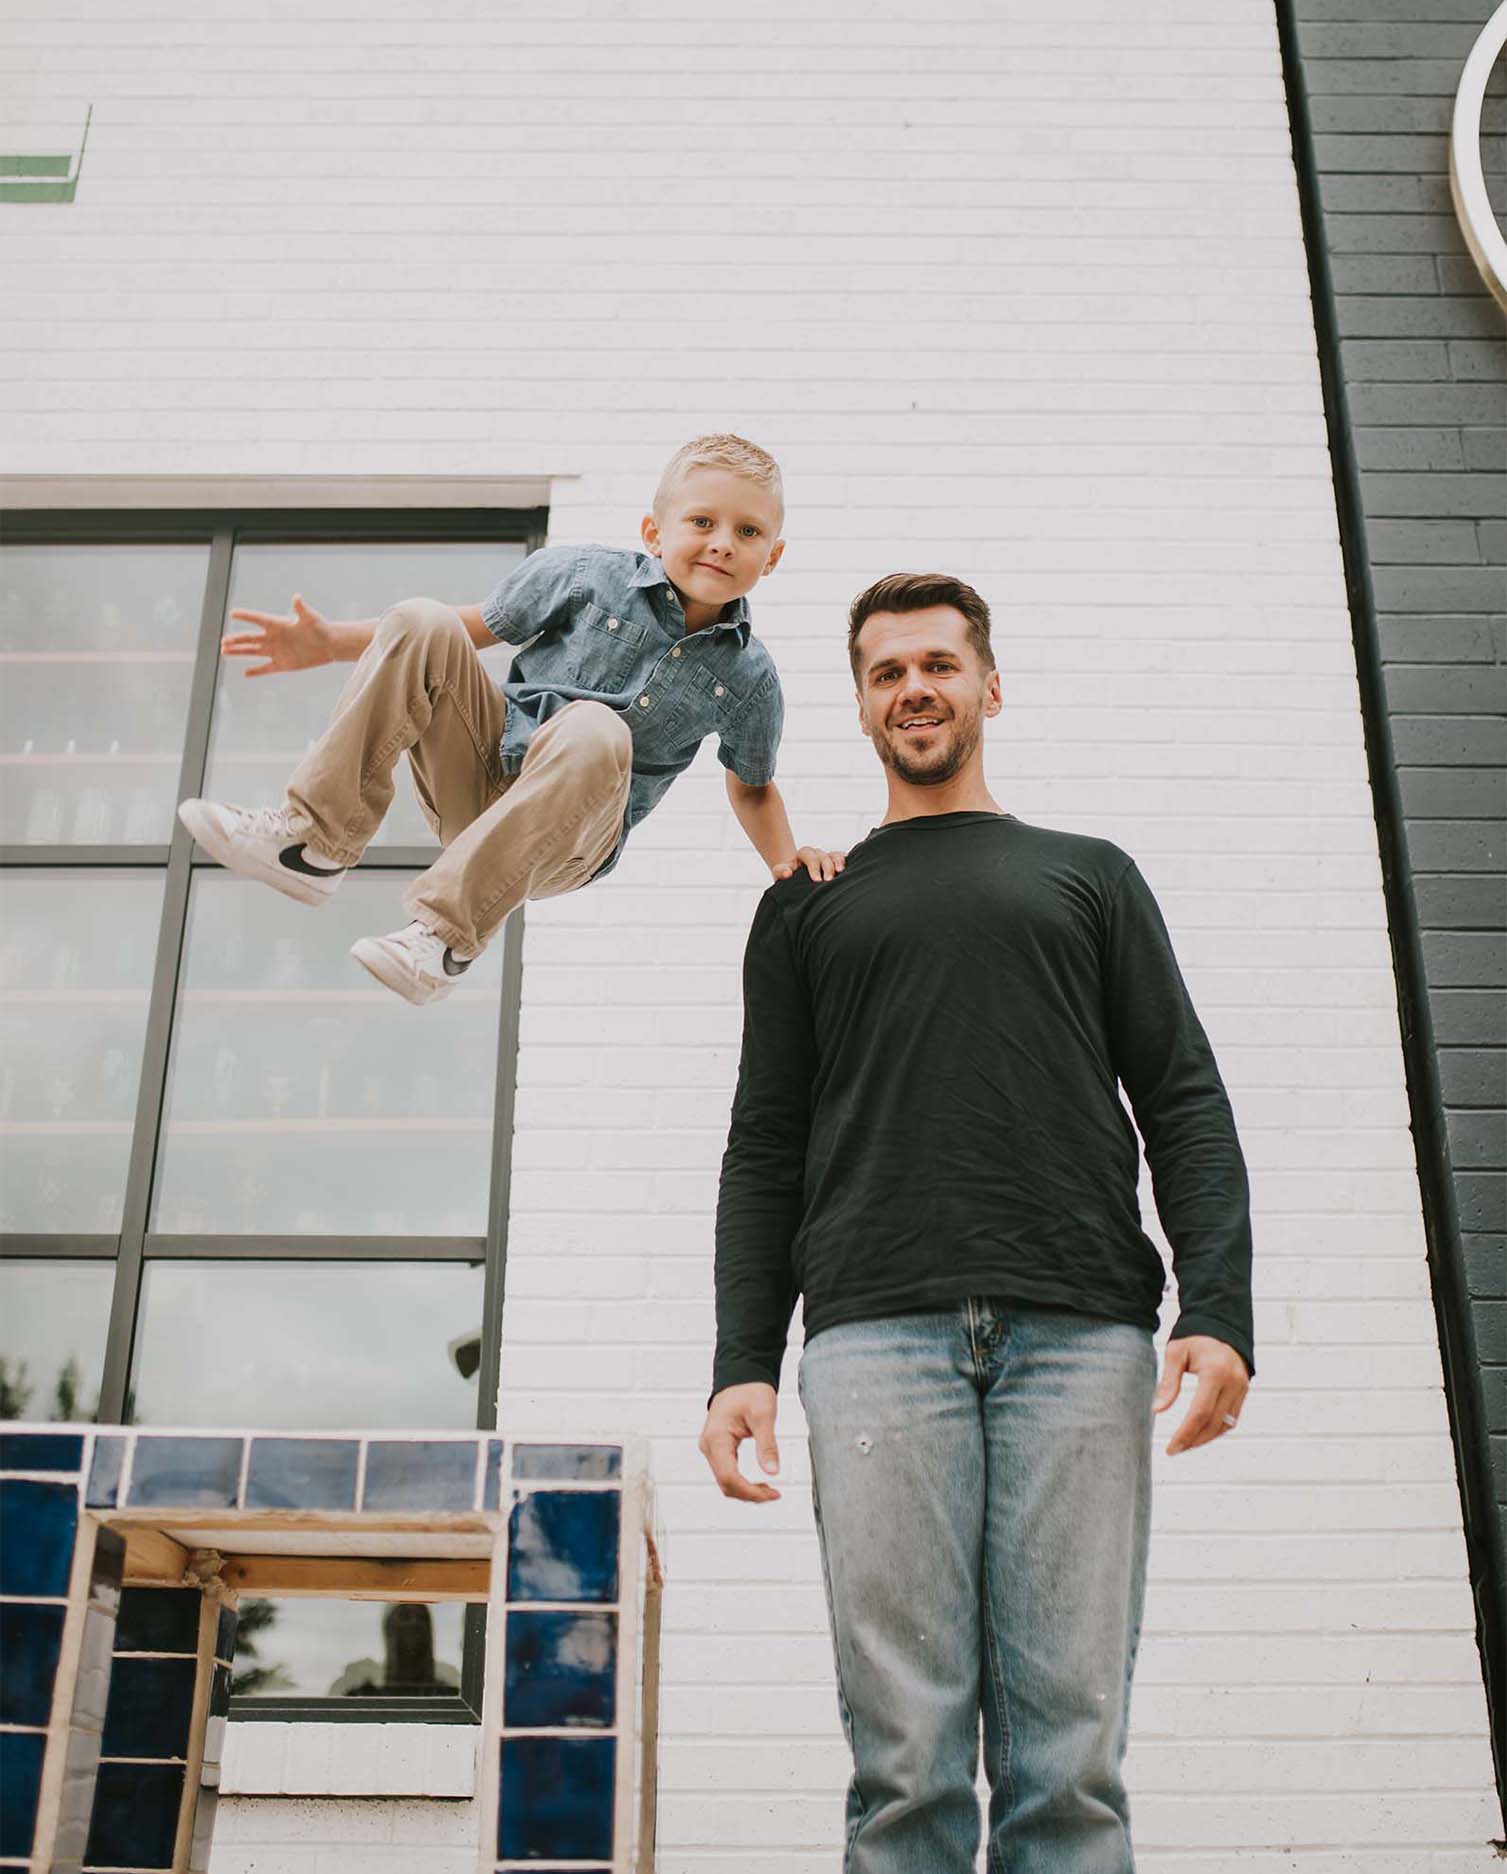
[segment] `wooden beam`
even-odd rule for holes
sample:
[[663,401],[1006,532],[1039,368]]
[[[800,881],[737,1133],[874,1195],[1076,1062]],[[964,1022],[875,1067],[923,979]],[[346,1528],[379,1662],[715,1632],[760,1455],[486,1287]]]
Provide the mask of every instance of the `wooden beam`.
[[490,1558],[473,1559],[314,1557],[268,1554],[225,1556],[221,1576],[227,1588],[241,1595],[294,1596],[322,1596],[389,1602],[487,1601]]
[[127,1527],[122,1530],[126,1543],[124,1581],[128,1584],[183,1585],[188,1567],[189,1551],[162,1530],[146,1527]]

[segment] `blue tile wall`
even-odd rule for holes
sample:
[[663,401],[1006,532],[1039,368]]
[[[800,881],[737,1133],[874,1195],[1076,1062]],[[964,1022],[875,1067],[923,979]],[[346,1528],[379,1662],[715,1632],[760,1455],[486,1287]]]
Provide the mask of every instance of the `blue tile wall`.
[[238,1496],[243,1440],[237,1437],[186,1437],[167,1435],[142,1435],[137,1438],[127,1502],[133,1507],[157,1505],[220,1507],[234,1507]]
[[617,1598],[620,1497],[618,1491],[576,1492],[541,1490],[517,1496],[510,1517],[507,1596],[510,1601],[612,1601]]
[[504,1723],[508,1728],[610,1727],[614,1721],[617,1650],[617,1615],[605,1612],[531,1611],[515,1609],[506,1616]]
[[166,1869],[171,1867],[186,1770],[182,1764],[126,1764],[102,1762],[98,1771],[92,1819],[84,1861],[89,1869]]
[[139,1587],[124,1588],[117,1619],[115,1651],[125,1653],[164,1653],[190,1655],[197,1653],[201,1593],[197,1588]]
[[97,1436],[95,1443],[85,1495],[85,1504],[90,1507],[116,1507],[127,1442],[123,1436]]
[[62,1605],[27,1603],[0,1603],[0,1724],[46,1727],[49,1721],[66,1610]]
[[536,1444],[514,1446],[513,1475],[516,1479],[548,1479],[566,1481],[612,1481],[620,1478],[622,1471],[622,1447],[607,1445]]
[[355,1506],[359,1444],[353,1440],[282,1438],[257,1438],[252,1441],[244,1500],[245,1508],[303,1508],[351,1511]]
[[67,1593],[72,1563],[79,1495],[77,1483],[57,1483],[10,1478],[0,1480],[0,1527],[6,1534],[0,1546],[0,1595],[20,1597],[64,1597]]
[[41,1733],[0,1732],[0,1856],[23,1859],[29,1855],[32,1847],[45,1738]]
[[46,1471],[78,1475],[82,1467],[83,1437],[79,1434],[0,1432],[0,1471]]
[[156,1658],[115,1654],[101,1748],[105,1758],[186,1758],[198,1660],[191,1657]]
[[612,1849],[612,1815],[615,1769],[615,1740],[511,1737],[502,1740],[498,1854],[505,1859],[610,1860]]
[[475,1441],[374,1440],[368,1443],[362,1505],[363,1510],[469,1510],[474,1507],[477,1452]]

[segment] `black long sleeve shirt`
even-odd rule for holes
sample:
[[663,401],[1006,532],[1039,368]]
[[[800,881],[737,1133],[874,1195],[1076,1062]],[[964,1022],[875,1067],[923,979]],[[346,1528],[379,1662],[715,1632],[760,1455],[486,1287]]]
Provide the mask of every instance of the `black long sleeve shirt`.
[[776,1385],[795,1299],[803,1294],[807,1339],[846,1321],[953,1306],[980,1295],[1069,1308],[1154,1329],[1165,1279],[1161,1258],[1140,1226],[1137,1135],[1118,1093],[1123,1085],[1145,1145],[1159,1216],[1173,1251],[1180,1309],[1173,1336],[1212,1335],[1235,1347],[1253,1373],[1248,1180],[1227,1096],[1152,894],[1133,862],[1110,842],[1031,826],[1010,816],[969,810],[884,825],[854,848],[837,880],[817,886],[802,869],[765,892],[745,952],[743,1050],[720,1186],[716,1239],[717,1344],[712,1389],[759,1379]]

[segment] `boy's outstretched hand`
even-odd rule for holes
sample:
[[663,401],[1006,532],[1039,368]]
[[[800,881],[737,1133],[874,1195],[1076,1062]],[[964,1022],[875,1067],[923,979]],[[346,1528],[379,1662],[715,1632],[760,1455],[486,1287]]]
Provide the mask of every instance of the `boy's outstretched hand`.
[[779,880],[792,876],[797,867],[804,864],[814,882],[828,882],[843,870],[846,856],[844,852],[832,852],[803,845],[792,858],[776,862],[771,865],[772,875]]
[[222,639],[221,654],[227,657],[261,658],[266,661],[247,667],[244,674],[249,677],[315,667],[336,660],[330,622],[295,593],[291,615],[279,615],[244,609],[232,611],[231,618],[256,626],[255,630],[229,634]]

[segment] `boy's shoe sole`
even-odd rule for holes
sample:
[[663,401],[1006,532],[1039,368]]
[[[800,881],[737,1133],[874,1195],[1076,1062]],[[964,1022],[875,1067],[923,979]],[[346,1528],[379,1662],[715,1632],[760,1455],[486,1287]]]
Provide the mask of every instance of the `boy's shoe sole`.
[[387,988],[412,1005],[422,1007],[444,999],[451,993],[455,983],[448,981],[439,982],[420,976],[397,950],[382,937],[367,937],[356,940],[349,953],[375,978]]
[[179,805],[178,817],[200,847],[221,866],[236,874],[257,880],[304,904],[318,906],[327,903],[345,876],[344,869],[323,874],[311,868],[303,870],[293,869],[294,864],[303,865],[301,844],[294,842],[276,862],[269,862],[230,839],[214,815],[214,803],[189,798]]

